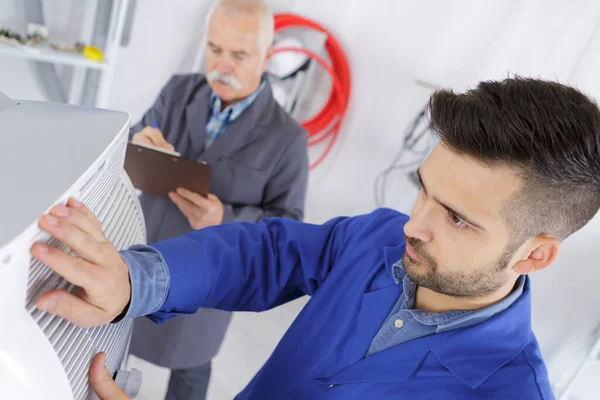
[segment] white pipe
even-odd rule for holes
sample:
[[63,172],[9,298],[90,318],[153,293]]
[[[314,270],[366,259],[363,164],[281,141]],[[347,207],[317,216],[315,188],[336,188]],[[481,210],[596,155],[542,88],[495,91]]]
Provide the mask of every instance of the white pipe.
[[129,0],[114,0],[107,38],[107,42],[104,54],[107,63],[107,67],[100,78],[99,91],[96,102],[96,106],[104,109],[107,105],[109,92],[115,67],[116,55],[123,34],[127,13]]
[[[98,0],[87,0],[86,6],[82,20],[82,24],[80,37],[81,43],[90,44],[92,40],[98,4]],[[81,104],[83,90],[86,74],[86,68],[79,66],[75,66],[73,70],[73,75],[71,79],[71,85],[68,97],[68,103],[75,105]]]

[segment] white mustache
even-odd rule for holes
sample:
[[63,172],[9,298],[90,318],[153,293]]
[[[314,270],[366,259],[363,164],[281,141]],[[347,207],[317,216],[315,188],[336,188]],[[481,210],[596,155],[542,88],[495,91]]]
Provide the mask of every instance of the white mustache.
[[239,90],[242,88],[242,84],[233,76],[229,74],[222,74],[214,69],[205,76],[209,82],[218,81],[232,87],[234,89]]

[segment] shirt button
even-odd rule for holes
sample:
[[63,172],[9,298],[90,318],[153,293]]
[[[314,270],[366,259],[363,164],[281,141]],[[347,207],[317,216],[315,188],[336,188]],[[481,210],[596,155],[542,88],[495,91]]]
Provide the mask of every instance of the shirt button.
[[329,388],[333,388],[334,386],[335,385],[331,384],[327,387]]
[[399,329],[403,327],[404,323],[403,320],[399,319],[398,319],[394,321],[394,324],[395,328]]

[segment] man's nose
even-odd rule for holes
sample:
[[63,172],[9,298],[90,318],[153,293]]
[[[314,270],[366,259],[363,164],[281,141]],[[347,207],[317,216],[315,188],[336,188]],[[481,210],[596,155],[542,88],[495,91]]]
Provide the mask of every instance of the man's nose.
[[233,70],[232,64],[226,61],[219,61],[217,64],[216,70],[220,73],[223,74],[230,74],[234,71]]

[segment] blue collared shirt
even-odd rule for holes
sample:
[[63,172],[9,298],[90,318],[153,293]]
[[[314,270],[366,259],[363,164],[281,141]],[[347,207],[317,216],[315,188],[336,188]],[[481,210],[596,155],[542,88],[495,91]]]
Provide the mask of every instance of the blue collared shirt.
[[439,314],[413,309],[417,285],[406,275],[400,261],[393,265],[392,270],[396,283],[403,285],[403,292],[393,307],[387,318],[372,342],[367,352],[367,357],[393,346],[432,334],[470,326],[484,321],[505,310],[520,297],[524,289],[525,277],[521,276],[517,281],[515,288],[510,295],[499,302],[481,309],[465,311],[451,311]]
[[243,100],[221,111],[222,105],[222,100],[213,92],[211,92],[210,111],[210,117],[205,127],[206,133],[206,138],[205,145],[207,148],[215,142],[230,124],[234,121],[255,101],[266,85],[266,80],[263,79],[262,83],[255,92]]

